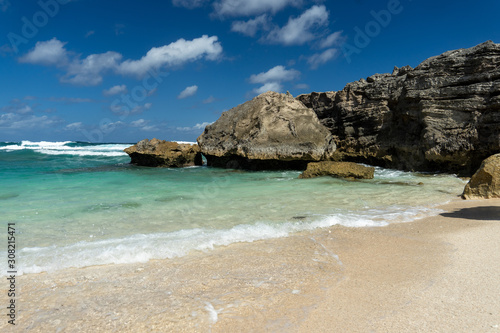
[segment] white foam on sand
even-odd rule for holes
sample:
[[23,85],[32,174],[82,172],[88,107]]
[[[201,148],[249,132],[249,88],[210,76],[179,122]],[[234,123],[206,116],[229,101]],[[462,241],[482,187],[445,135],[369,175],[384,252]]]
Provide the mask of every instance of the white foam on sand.
[[53,246],[21,249],[18,254],[23,258],[19,273],[37,273],[45,271],[53,271],[71,267],[80,267],[109,264],[120,264],[146,262],[152,259],[164,259],[184,256],[193,251],[206,251],[218,246],[226,246],[230,244],[241,242],[248,242],[289,236],[292,233],[340,225],[348,227],[382,227],[395,222],[408,222],[416,219],[439,214],[441,211],[433,208],[423,207],[406,208],[400,207],[390,207],[384,210],[369,210],[359,213],[340,212],[334,215],[305,217],[301,220],[276,224],[261,222],[253,224],[241,224],[228,229],[209,229],[201,228],[181,230],[167,233],[139,234],[121,238],[91,241],[81,241],[77,243],[65,246]]

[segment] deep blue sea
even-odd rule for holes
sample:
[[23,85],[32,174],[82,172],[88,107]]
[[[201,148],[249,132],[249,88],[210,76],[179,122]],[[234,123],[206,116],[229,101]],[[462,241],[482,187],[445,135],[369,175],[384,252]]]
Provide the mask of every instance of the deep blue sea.
[[452,175],[421,174],[377,168],[374,180],[351,181],[327,177],[312,179],[298,179],[299,171],[250,172],[202,167],[194,167],[179,169],[138,167],[129,164],[130,159],[122,150],[131,144],[96,144],[77,142],[0,142],[0,200],[1,218],[6,234],[7,223],[15,223],[17,232],[18,271],[22,274],[104,264],[141,262],[187,255],[192,251],[206,251],[218,246],[286,236],[296,232],[337,225],[352,227],[376,227],[398,222],[405,222],[440,213],[436,206],[451,200],[462,192],[465,182]]

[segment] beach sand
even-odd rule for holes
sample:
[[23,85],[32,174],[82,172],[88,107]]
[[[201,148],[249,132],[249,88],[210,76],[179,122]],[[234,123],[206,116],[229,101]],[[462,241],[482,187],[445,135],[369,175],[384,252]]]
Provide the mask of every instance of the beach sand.
[[[465,201],[458,199],[440,208],[446,213],[410,223],[401,223],[378,228],[348,228],[339,226],[302,233],[285,238],[235,244],[203,253],[194,253],[182,258],[151,261],[147,263],[99,266],[37,274],[30,274],[17,277],[18,289],[16,331],[43,332],[500,332],[500,199]],[[10,331],[6,316],[2,316],[0,332]],[[2,304],[7,304],[7,293],[2,293]]]

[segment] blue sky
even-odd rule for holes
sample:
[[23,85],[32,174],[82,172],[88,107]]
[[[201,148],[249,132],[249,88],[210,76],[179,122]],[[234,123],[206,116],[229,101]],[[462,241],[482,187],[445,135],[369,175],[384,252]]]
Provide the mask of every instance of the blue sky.
[[394,66],[417,65],[427,58],[452,49],[471,47],[487,40],[500,41],[499,0],[471,1],[386,0],[382,1],[260,0],[52,0],[28,1],[0,0],[0,141],[41,140],[52,141],[135,142],[145,138],[194,141],[208,123],[215,121],[221,113],[267,90],[290,92],[294,95],[316,91],[340,90],[349,82],[378,73],[391,72]]

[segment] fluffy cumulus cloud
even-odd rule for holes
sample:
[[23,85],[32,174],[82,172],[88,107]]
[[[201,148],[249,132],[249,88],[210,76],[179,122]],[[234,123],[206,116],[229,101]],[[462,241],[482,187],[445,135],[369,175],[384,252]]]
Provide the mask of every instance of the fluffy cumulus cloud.
[[266,72],[258,73],[260,74],[254,74],[250,76],[249,81],[252,83],[264,83],[275,82],[290,81],[295,79],[300,76],[300,72],[296,70],[292,69],[287,69],[283,66],[279,65],[274,67],[270,69]]
[[238,16],[248,16],[257,15],[268,12],[273,13],[273,14],[283,9],[288,6],[299,6],[302,2],[302,0],[219,0],[214,3],[214,15],[219,17]]
[[289,18],[288,23],[282,27],[277,27],[272,30],[265,39],[267,42],[286,45],[301,45],[305,43],[316,39],[320,36],[315,32],[319,28],[327,26],[329,22],[328,18],[329,14],[324,5],[319,6],[315,5],[296,18]]
[[126,85],[116,85],[106,90],[103,90],[103,95],[108,96],[119,95],[117,94],[125,93],[127,92],[127,88]]
[[260,73],[251,75],[249,79],[250,83],[258,84],[262,84],[262,86],[253,90],[254,93],[260,94],[265,92],[270,91],[282,92],[283,88],[282,82],[295,80],[300,77],[300,72],[296,70],[292,69],[287,69],[283,66],[279,65],[272,68],[265,72]]
[[152,48],[145,56],[138,60],[126,60],[120,64],[118,71],[123,74],[139,75],[140,76],[146,74],[148,70],[165,66],[175,66],[204,58],[208,60],[217,60],[222,53],[222,47],[217,36],[211,36],[203,35],[202,37],[194,39],[190,41],[182,39],[165,46]]
[[197,131],[204,130],[206,126],[207,126],[213,123],[214,122],[202,122],[204,123],[199,123],[191,127],[177,127],[177,130],[182,131]]
[[178,96],[177,98],[179,99],[183,99],[195,95],[198,89],[198,86],[194,85],[193,86],[189,86],[184,89]]
[[231,31],[241,33],[247,36],[254,37],[258,30],[268,30],[270,23],[270,19],[267,14],[263,14],[253,19],[246,21],[234,21],[231,27]]
[[170,44],[160,47],[155,47],[139,60],[122,60],[122,54],[111,51],[99,54],[92,54],[83,59],[67,50],[64,43],[55,38],[45,42],[38,42],[34,49],[19,59],[20,62],[57,67],[64,70],[65,74],[61,77],[61,81],[77,85],[97,85],[101,83],[105,74],[111,72],[118,74],[144,77],[151,70],[156,70],[160,68],[178,66],[201,59],[216,60],[222,55],[222,48],[217,36],[205,36],[191,40],[180,39]]
[[67,43],[64,43],[54,38],[50,40],[42,42],[37,42],[33,50],[32,50],[24,56],[19,59],[20,62],[27,63],[43,65],[52,65],[63,66],[68,63],[68,55],[66,50],[63,46]]
[[209,0],[172,0],[172,3],[174,6],[187,8],[188,9],[192,9],[201,7]]
[[338,50],[334,48],[330,48],[320,53],[317,53],[311,56],[307,59],[308,64],[310,65],[311,69],[316,69],[320,66],[335,58],[338,54]]

